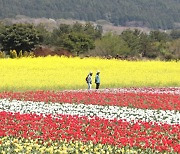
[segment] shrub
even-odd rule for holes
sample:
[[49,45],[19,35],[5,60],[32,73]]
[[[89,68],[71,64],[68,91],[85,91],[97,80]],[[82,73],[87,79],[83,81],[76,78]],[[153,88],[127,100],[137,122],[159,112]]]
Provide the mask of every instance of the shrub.
[[16,50],[10,50],[10,58],[17,58],[17,54]]
[[6,56],[5,52],[4,51],[0,51],[0,58],[5,58]]
[[23,57],[23,53],[21,49],[18,55],[19,58]]

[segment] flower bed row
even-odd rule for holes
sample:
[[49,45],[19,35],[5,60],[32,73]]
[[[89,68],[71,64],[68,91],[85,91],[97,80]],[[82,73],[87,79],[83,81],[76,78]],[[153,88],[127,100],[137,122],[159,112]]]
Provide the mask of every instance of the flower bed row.
[[42,91],[14,92],[4,92],[0,93],[0,98],[7,98],[11,99],[28,101],[43,102],[49,103],[50,102],[69,103],[88,104],[99,105],[103,105],[131,107],[145,109],[152,109],[173,110],[179,110],[180,112],[180,88],[167,88],[168,93],[167,91],[166,93],[165,88],[161,89],[155,89],[154,91],[151,89],[138,89],[135,92],[136,89],[123,89],[115,90],[93,91],[62,91],[58,92],[48,91]]
[[4,100],[0,100],[0,111],[13,112],[11,113],[18,112],[22,114],[31,113],[41,114],[48,115],[46,114],[59,115],[57,114],[69,115],[86,116],[90,118],[95,116],[100,118],[109,119],[123,119],[129,122],[138,122],[139,120],[147,122],[155,122],[161,124],[161,123],[172,124],[180,124],[180,111],[166,110],[155,110],[143,109],[133,108],[114,106],[108,106],[92,105],[78,104],[74,104],[62,103],[64,104],[56,103],[49,103],[47,104],[43,102],[22,101],[14,100],[11,101],[6,99],[2,99]]
[[13,153],[39,153],[62,154],[69,154],[69,153],[73,154],[86,153],[86,154],[93,153],[109,154],[114,153],[124,153],[137,154],[141,152],[146,153],[157,153],[159,152],[151,149],[142,150],[140,149],[127,147],[123,148],[119,148],[116,146],[114,146],[106,144],[99,144],[101,143],[93,144],[91,141],[86,143],[79,141],[71,141],[63,140],[55,141],[49,140],[45,141],[40,139],[34,139],[36,140],[19,137],[0,137],[0,150],[2,154]]
[[27,138],[36,139],[42,139],[46,141],[50,139],[54,141],[57,140],[61,140],[74,141],[79,140],[85,143],[91,141],[95,144],[99,143],[103,144],[107,144],[121,148],[127,146],[132,147],[136,147],[144,149],[150,148],[159,151],[180,152],[180,125],[172,125],[164,124],[160,125],[155,123],[147,122],[130,123],[125,121],[113,119],[114,120],[109,120],[96,117],[89,119],[85,116],[81,117],[75,116],[59,115],[57,119],[50,115],[45,116],[41,115],[33,114],[24,114],[5,112],[0,112],[0,129],[0,136],[10,136]]

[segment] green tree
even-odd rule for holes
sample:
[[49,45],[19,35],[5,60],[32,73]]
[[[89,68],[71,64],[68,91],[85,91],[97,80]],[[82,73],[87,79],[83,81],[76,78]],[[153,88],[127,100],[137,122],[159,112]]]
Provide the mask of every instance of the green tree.
[[149,37],[151,40],[154,51],[153,49],[153,53],[156,53],[156,56],[160,57],[162,59],[171,59],[172,57],[169,51],[169,43],[167,42],[171,41],[171,39],[169,35],[167,33],[156,30],[155,31],[151,31]]
[[159,30],[154,30],[156,31],[151,31],[150,33],[150,37],[152,41],[157,42],[155,41],[160,42],[166,42],[170,40],[170,37],[167,33],[158,31]]
[[83,25],[78,22],[77,21],[74,25],[73,23],[72,30],[72,31],[77,32],[83,32],[84,30],[84,29]]
[[39,34],[40,42],[45,45],[47,45],[51,43],[51,32],[48,31],[43,24],[40,24],[35,27],[37,31]]
[[[142,58],[143,57],[151,58],[155,58],[159,55],[160,51],[160,49],[158,48],[162,47],[160,44],[164,45],[163,47],[164,47],[165,47],[166,43],[165,40],[167,40],[169,39],[165,36],[167,35],[160,35],[163,34],[158,32],[158,31],[154,33],[150,33],[154,35],[147,35],[147,34],[140,31],[136,29],[134,30],[129,30],[129,29],[122,32],[121,37],[127,42],[128,46],[130,49],[131,56],[134,56]],[[158,43],[159,46],[155,46],[158,44],[154,42],[156,42],[158,41],[157,40],[162,42],[160,43]]]
[[66,35],[70,34],[72,31],[72,29],[70,25],[63,24],[59,24],[61,25],[56,29],[54,29],[51,35],[50,42],[50,44],[60,47],[61,47],[65,46],[63,44],[63,40],[67,37]]
[[92,23],[88,22],[84,25],[77,22],[72,26],[72,31],[75,32],[79,32],[87,34],[89,36],[94,40],[101,37],[102,33],[102,27],[100,25],[94,26]]
[[180,60],[180,39],[175,39],[177,40],[173,40],[170,45],[169,48],[170,52],[173,56],[174,59]]
[[154,49],[150,38],[147,34],[143,33],[141,33],[139,39],[139,48],[140,46],[139,51],[140,56],[150,58],[156,58],[158,55],[157,50]]
[[1,21],[0,23],[0,33],[1,33],[5,30],[5,26]]
[[130,53],[132,56],[139,55],[141,52],[140,37],[141,32],[138,30],[137,29],[133,31],[133,30],[128,29],[128,30],[123,31],[121,35],[120,35],[123,39],[128,45],[128,46],[130,49]]
[[171,38],[174,39],[179,39],[180,37],[180,29],[174,29],[176,30],[172,30],[170,34]]
[[101,39],[96,40],[95,45],[96,47],[94,51],[90,51],[92,55],[93,54],[97,56],[110,56],[108,55],[115,57],[117,55],[126,57],[127,56],[130,54],[130,48],[129,48],[127,43],[119,36],[115,34],[109,33],[105,34]]
[[67,34],[65,40],[64,38],[62,43],[64,48],[72,52],[72,53],[76,53],[77,56],[89,50],[94,48],[95,47],[94,42],[89,36],[83,33],[71,32],[73,33]]
[[16,24],[8,26],[5,27],[5,31],[0,34],[0,40],[4,51],[16,50],[18,55],[20,50],[25,51],[30,51],[35,48],[35,45],[39,44],[41,40],[41,36],[40,35],[33,25],[27,24]]
[[0,22],[0,50],[2,47],[2,39],[1,36],[2,38],[1,34],[5,31],[5,25],[4,24]]
[[88,23],[85,24],[84,29],[85,34],[89,35],[93,40],[100,38],[101,38],[102,34],[102,27],[99,25],[95,26],[92,24],[88,22]]
[[99,32],[100,31],[93,26],[94,25],[88,24],[83,25],[77,22],[73,25],[71,25],[61,24],[58,29],[54,29],[53,33],[52,31],[51,41],[52,39],[52,44],[56,46],[67,50],[78,55],[87,51],[94,48],[95,46],[95,38],[100,37]]

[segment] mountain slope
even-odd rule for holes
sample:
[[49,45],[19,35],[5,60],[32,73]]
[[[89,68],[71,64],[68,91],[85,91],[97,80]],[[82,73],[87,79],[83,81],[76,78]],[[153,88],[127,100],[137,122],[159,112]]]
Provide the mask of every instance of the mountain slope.
[[83,20],[90,21],[94,21],[102,19],[109,21],[116,25],[123,25],[134,24],[140,26],[146,26],[154,28],[162,28],[164,29],[173,28],[174,24],[180,22],[180,0],[0,0],[0,18],[14,17],[19,14],[28,16],[33,17],[41,17],[56,18],[54,19],[61,18],[66,18],[64,19],[70,18]]

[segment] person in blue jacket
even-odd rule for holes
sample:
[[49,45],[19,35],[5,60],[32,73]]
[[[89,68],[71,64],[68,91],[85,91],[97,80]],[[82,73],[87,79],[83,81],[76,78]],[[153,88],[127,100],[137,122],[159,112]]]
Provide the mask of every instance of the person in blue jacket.
[[100,83],[100,75],[99,77],[100,71],[98,70],[96,74],[95,79],[96,89],[99,89]]

